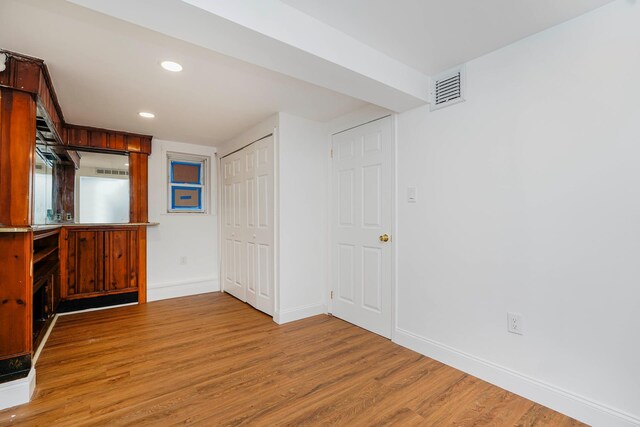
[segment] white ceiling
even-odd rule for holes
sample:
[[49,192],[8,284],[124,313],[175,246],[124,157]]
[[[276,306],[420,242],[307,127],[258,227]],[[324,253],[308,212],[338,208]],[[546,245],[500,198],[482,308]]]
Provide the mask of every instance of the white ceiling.
[[[278,111],[286,112],[317,121],[326,121],[366,105],[362,101],[219,54],[69,3],[63,0],[0,0],[0,47],[44,59],[48,66],[67,122],[154,135],[161,139],[211,145],[227,140]],[[176,74],[167,72],[158,65],[163,59],[172,59],[184,65],[184,71]],[[142,119],[136,113],[140,111],[152,111],[157,115],[154,120]]]
[[[42,58],[48,64],[67,122],[148,134],[163,139],[216,146],[278,111],[324,122],[367,105],[367,101],[400,112],[424,102],[428,80],[425,74],[432,75],[584,13],[612,0],[241,0],[0,0],[0,47]],[[182,63],[184,72],[173,74],[160,69],[159,62],[167,58]],[[153,120],[139,118],[138,111],[151,111],[157,115]]]
[[573,18],[608,3],[613,0],[303,0],[281,0],[286,3],[386,54],[428,75],[433,75],[512,43],[525,37]]

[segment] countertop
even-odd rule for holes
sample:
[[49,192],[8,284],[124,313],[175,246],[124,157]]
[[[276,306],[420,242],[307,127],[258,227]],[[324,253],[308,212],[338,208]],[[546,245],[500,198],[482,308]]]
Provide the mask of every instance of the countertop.
[[146,223],[70,223],[50,224],[36,225],[20,227],[10,227],[0,226],[0,233],[13,233],[37,231],[41,231],[65,227],[126,227],[149,226],[156,226],[160,224],[157,222],[148,222]]

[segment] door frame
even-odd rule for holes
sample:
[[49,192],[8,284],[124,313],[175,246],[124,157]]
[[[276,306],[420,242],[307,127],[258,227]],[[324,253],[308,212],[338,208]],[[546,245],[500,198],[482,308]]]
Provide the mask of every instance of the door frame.
[[391,198],[392,207],[391,214],[391,296],[391,341],[395,342],[397,322],[397,272],[397,221],[396,223],[398,205],[396,184],[397,180],[397,114],[392,113],[377,114],[372,118],[357,121],[352,125],[344,126],[337,130],[330,131],[328,137],[328,153],[330,160],[328,164],[328,207],[327,211],[328,225],[327,242],[328,240],[327,259],[328,267],[327,288],[326,293],[328,314],[333,314],[333,304],[331,293],[337,290],[333,280],[333,269],[334,241],[331,230],[333,226],[332,222],[334,205],[333,178],[333,137],[338,134],[389,117],[391,129],[392,158],[390,164],[392,168]]
[[274,236],[272,273],[273,287],[273,312],[272,319],[276,319],[280,310],[279,271],[279,230],[280,226],[279,207],[279,131],[278,127],[272,127],[265,134],[259,131],[250,138],[250,142],[246,143],[242,142],[226,148],[216,153],[217,180],[216,211],[217,215],[218,267],[218,274],[219,292],[223,293],[227,293],[224,288],[224,252],[223,248],[224,242],[223,230],[224,210],[223,212],[224,173],[222,165],[224,158],[249,146],[259,141],[269,137],[273,137],[273,207],[272,211],[273,219],[273,230]]

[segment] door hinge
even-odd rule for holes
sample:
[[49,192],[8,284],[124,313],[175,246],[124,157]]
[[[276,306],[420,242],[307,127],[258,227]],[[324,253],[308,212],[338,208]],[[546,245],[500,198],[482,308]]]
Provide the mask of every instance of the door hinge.
[[330,152],[330,157],[333,158],[333,147]]
[[333,299],[333,291],[330,291],[330,299]]

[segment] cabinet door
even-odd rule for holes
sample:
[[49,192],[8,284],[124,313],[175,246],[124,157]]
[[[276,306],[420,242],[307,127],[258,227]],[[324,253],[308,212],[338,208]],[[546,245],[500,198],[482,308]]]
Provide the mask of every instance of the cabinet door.
[[104,275],[104,246],[103,242],[105,234],[101,231],[74,231],[72,230],[68,232],[68,276],[67,295],[72,296],[80,294],[89,294],[103,291]]
[[104,231],[105,275],[105,281],[104,290],[108,292],[111,291],[120,291],[135,288],[137,288],[137,249],[138,241],[137,230],[114,230],[114,231]]

